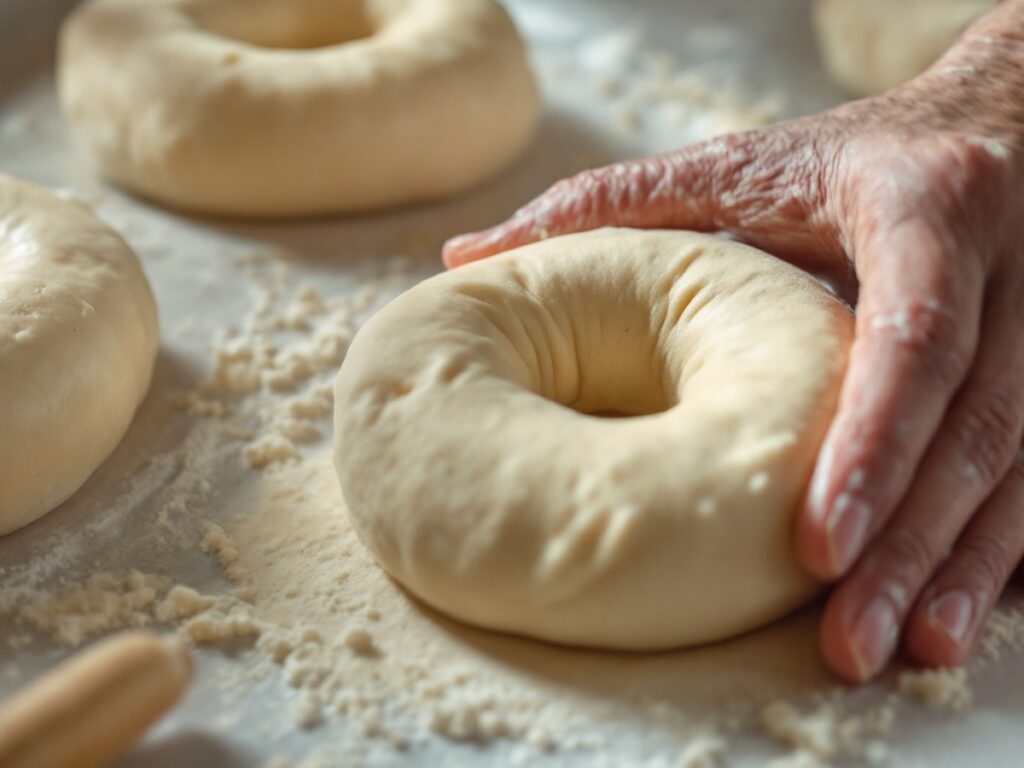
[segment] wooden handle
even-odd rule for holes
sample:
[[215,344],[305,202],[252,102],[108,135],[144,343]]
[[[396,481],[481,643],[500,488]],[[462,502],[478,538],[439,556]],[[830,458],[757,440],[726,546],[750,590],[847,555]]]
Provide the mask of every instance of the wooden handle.
[[166,639],[149,631],[128,631],[99,642],[80,652],[12,695],[0,708],[0,766],[7,768],[90,768],[108,763],[128,749],[154,721],[174,704],[185,690],[192,673],[191,657],[184,643],[176,639]]

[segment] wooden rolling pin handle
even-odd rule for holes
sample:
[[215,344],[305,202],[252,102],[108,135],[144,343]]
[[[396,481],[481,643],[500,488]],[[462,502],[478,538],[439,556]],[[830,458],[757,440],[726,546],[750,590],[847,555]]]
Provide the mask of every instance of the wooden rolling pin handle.
[[180,698],[192,674],[191,656],[181,640],[164,638],[153,632],[136,630],[117,634],[80,652],[12,695],[0,708],[0,765],[4,768],[91,768],[108,764],[132,746],[145,730]]

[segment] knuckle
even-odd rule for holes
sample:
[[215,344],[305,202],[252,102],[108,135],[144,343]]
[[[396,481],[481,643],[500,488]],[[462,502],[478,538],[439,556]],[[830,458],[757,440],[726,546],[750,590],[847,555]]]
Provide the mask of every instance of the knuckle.
[[[929,215],[936,222],[961,219],[967,214],[983,212],[990,206],[993,191],[1008,193],[1014,188],[1017,173],[1011,160],[1012,152],[997,140],[983,136],[941,131],[918,139],[896,136],[887,141],[858,142],[853,148],[861,161],[853,165],[856,188],[866,194],[865,200],[884,200],[883,210],[894,207]],[[893,168],[896,172],[884,176],[874,173],[880,167]],[[900,180],[894,184],[889,180],[894,177]]]
[[959,546],[957,554],[967,579],[978,589],[988,594],[998,593],[1005,583],[1014,565],[1005,544],[995,536],[975,536],[964,540]]
[[[923,202],[928,204],[936,217],[965,223],[972,220],[991,222],[990,214],[998,208],[997,201],[999,197],[1014,192],[1016,174],[1009,160],[1009,150],[995,139],[975,135],[955,134],[942,137],[937,145],[931,146],[922,165],[924,171],[922,188]],[[967,241],[975,240],[975,236],[970,236]]]
[[983,483],[992,484],[1002,477],[1013,463],[1020,444],[1020,398],[1002,387],[992,387],[976,394],[962,406],[957,424],[954,428],[953,434],[969,476],[977,476]]
[[912,529],[899,529],[884,535],[877,544],[877,562],[887,568],[904,575],[905,581],[919,584],[932,571],[937,559],[923,536]]
[[898,419],[873,419],[857,424],[850,434],[850,446],[871,466],[875,476],[893,478],[906,476],[909,468],[907,457],[912,452],[908,438],[910,433],[906,423]]
[[[951,212],[962,208],[963,196],[1003,184],[1010,180],[1011,165],[1008,161],[1010,151],[997,140],[976,135],[955,133],[943,135],[922,145],[913,153],[926,181],[930,181],[936,188],[947,191],[956,197],[948,197]],[[929,195],[929,199],[934,199],[934,195]]]
[[1000,182],[1010,169],[1008,149],[997,140],[975,135],[958,135],[955,141],[955,146],[960,168],[968,180],[989,183],[994,180]]
[[569,230],[588,229],[599,222],[605,185],[602,176],[602,169],[584,171],[555,183],[528,207],[527,213],[535,228],[545,231],[550,227]]
[[1024,447],[1021,447],[1016,453],[1008,471],[1008,479],[1011,479],[1018,483],[1024,484]]
[[936,352],[956,354],[957,350],[962,350],[960,326],[951,313],[943,309],[940,302],[924,300],[910,303],[907,308],[908,318],[912,331],[908,341],[917,345],[926,355]]
[[813,188],[817,193],[816,205],[821,209],[827,208],[831,191],[838,186],[836,181],[839,176],[839,156],[830,144],[820,139],[808,141],[808,153],[813,157],[806,171],[809,177]]
[[884,335],[900,347],[914,362],[914,366],[941,387],[950,388],[959,383],[969,367],[972,358],[970,345],[965,335],[963,327],[954,314],[935,299],[913,299],[894,311],[876,313],[870,318],[869,327],[873,333]]

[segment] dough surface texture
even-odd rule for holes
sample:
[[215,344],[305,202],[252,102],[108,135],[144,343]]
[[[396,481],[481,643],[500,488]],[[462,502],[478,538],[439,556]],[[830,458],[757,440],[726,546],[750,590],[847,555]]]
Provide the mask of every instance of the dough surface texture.
[[0,536],[32,522],[67,499],[111,453],[121,439],[148,388],[158,343],[156,308],[150,289],[137,258],[124,241],[80,204],[58,198],[43,187],[0,174],[0,454]]
[[998,0],[816,0],[815,23],[821,51],[830,74],[842,86],[855,95],[879,94],[916,76],[938,59],[967,27],[998,4]]
[[387,305],[358,332],[336,381],[336,467],[354,528],[383,568],[427,604],[472,624],[572,645],[641,650],[684,646],[731,636],[778,618],[812,596],[818,586],[799,569],[792,547],[794,517],[834,407],[853,327],[850,311],[805,273],[755,249],[715,237],[685,232],[609,229],[547,240],[431,278]]
[[438,198],[469,188],[508,166],[532,138],[538,121],[540,99],[521,38],[497,0],[88,0],[68,17],[60,35],[58,81],[61,104],[77,142],[107,176],[142,195],[171,206],[216,214],[245,216],[298,216],[367,209]]

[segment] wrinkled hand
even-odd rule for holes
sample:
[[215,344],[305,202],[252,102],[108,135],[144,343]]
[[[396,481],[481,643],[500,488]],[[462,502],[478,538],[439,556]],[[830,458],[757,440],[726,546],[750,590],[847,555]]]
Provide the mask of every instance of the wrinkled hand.
[[445,264],[452,267],[545,237],[609,225],[722,231],[827,276],[857,302],[856,335],[837,413],[821,452],[797,529],[798,550],[807,568],[823,580],[841,580],[827,603],[821,630],[822,651],[831,668],[846,678],[862,681],[882,670],[900,643],[915,661],[928,665],[956,665],[966,658],[1007,579],[1024,555],[1024,61],[1024,2],[1003,3],[927,73],[891,93],[804,119],[690,146],[673,153],[590,171],[557,184],[495,229],[454,239],[444,247]]

